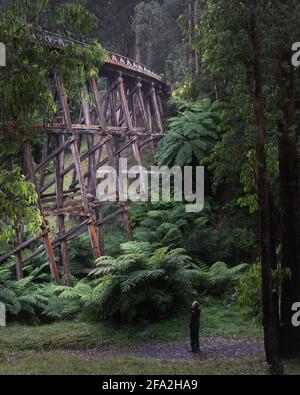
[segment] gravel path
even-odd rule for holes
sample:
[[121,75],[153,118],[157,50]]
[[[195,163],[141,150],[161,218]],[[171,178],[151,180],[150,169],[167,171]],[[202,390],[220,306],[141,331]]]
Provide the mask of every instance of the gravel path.
[[145,358],[150,358],[176,360],[184,360],[228,358],[239,358],[255,356],[261,356],[264,352],[263,343],[258,341],[226,339],[219,337],[208,337],[206,338],[201,338],[200,344],[201,352],[196,354],[190,353],[188,343],[145,343],[133,346],[120,348],[106,347],[82,351],[76,350],[70,350],[60,351],[64,354],[74,354],[83,355],[87,357],[96,358],[116,356],[131,356]]

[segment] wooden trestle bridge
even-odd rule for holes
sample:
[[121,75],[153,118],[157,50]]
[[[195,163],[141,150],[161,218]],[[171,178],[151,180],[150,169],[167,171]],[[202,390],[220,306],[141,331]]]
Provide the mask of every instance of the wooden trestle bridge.
[[[60,283],[60,266],[62,269],[66,286],[72,284],[67,242],[88,231],[95,258],[104,255],[104,224],[119,216],[122,220],[130,241],[133,236],[128,217],[128,205],[123,202],[116,202],[115,213],[103,217],[103,203],[97,201],[96,192],[97,184],[96,173],[102,166],[109,165],[117,169],[121,155],[129,155],[129,151],[138,166],[143,166],[142,154],[144,149],[148,148],[150,154],[155,155],[155,142],[164,136],[164,106],[167,95],[167,87],[162,76],[149,68],[123,56],[109,52],[109,59],[101,67],[99,80],[91,79],[82,88],[82,108],[75,111],[68,98],[63,82],[58,74],[54,74],[49,86],[58,108],[57,117],[54,123],[35,126],[44,131],[44,142],[41,163],[34,163],[30,141],[24,141],[23,170],[26,177],[34,183],[38,197],[37,205],[42,215],[42,224],[40,234],[25,240],[24,230],[20,229],[17,242],[14,249],[0,256],[0,263],[13,256],[16,258],[16,272],[19,279],[23,277],[23,266],[37,256],[46,251],[54,282]],[[47,46],[62,50],[74,41],[43,31],[39,37]],[[56,217],[56,237],[50,229],[49,217]],[[66,225],[66,220],[71,217],[76,217],[75,225],[70,229]],[[46,172],[49,164],[54,165],[54,171],[50,179]],[[73,155],[71,164],[66,163],[66,153]],[[100,84],[106,87],[104,92],[100,90]]]

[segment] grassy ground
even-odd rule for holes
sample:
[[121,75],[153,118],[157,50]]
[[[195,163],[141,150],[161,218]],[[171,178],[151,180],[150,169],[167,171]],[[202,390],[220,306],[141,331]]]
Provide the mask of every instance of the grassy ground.
[[[183,341],[187,339],[188,335],[188,323],[189,313],[162,322],[147,324],[143,326],[134,327],[124,326],[115,326],[106,323],[70,322],[56,323],[49,325],[34,327],[15,325],[4,328],[0,328],[0,353],[4,353],[16,351],[34,351],[62,349],[85,349],[106,346],[124,346],[136,343],[148,341],[164,342],[173,341]],[[245,338],[261,338],[261,329],[253,323],[243,321],[240,317],[237,308],[233,306],[225,305],[222,303],[214,303],[203,308],[201,328],[201,335],[206,336],[215,336]]]
[[[161,375],[167,374],[184,375],[267,375],[268,371],[263,358],[221,359],[213,359],[201,361],[177,361],[128,357],[121,357],[94,359],[81,355],[63,354],[54,351],[48,352],[29,352],[31,351],[12,354],[0,360],[0,375],[14,375],[18,374],[33,375],[99,375],[103,374],[114,375],[148,375],[152,374]],[[300,375],[300,360],[296,361],[290,361],[285,363],[285,375]]]
[[89,359],[80,355],[63,355],[53,352],[39,353],[27,352],[11,356],[0,363],[0,374],[58,374],[72,374],[76,375],[89,374],[118,374],[122,375],[129,374],[196,374],[194,375],[203,374],[266,374],[266,370],[263,361],[259,359],[225,360],[212,360],[200,362],[184,361],[173,361],[127,357],[113,358]]
[[[35,327],[16,325],[0,329],[0,374],[136,374],[263,374],[268,374],[263,358],[221,359],[216,359],[193,361],[178,361],[155,359],[148,359],[126,356],[97,358],[83,354],[64,353],[60,350],[73,350],[95,348],[100,348],[104,346],[115,347],[153,341],[157,342],[180,341],[187,340],[187,323],[188,317],[182,315],[164,322],[145,325],[137,327],[115,326],[105,323],[67,322]],[[221,303],[206,306],[203,312],[202,336],[217,336],[243,338],[261,338],[261,330],[252,323],[241,321],[236,307],[227,306]],[[286,374],[300,374],[300,360],[286,363]]]

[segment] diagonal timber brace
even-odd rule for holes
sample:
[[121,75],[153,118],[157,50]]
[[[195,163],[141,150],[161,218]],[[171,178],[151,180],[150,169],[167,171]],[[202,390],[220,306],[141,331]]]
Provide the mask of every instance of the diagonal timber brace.
[[[40,161],[33,157],[33,152],[29,139],[24,142],[23,160],[27,178],[31,180],[35,186],[38,198],[36,208],[40,210],[42,217],[41,233],[24,239],[25,230],[20,227],[16,243],[11,250],[0,256],[0,264],[13,255],[16,259],[16,272],[19,279],[23,277],[22,267],[40,254],[46,251],[53,280],[60,284],[62,273],[65,285],[72,286],[72,265],[68,252],[69,241],[85,233],[89,235],[90,243],[96,259],[105,254],[105,225],[119,217],[129,240],[133,240],[133,234],[129,219],[129,209],[126,203],[116,201],[115,211],[107,216],[103,216],[103,208],[105,204],[97,201],[97,171],[108,164],[117,170],[120,158],[131,156],[138,166],[143,166],[142,150],[149,150],[155,158],[155,141],[164,137],[164,101],[167,96],[164,92],[164,87],[158,80],[141,78],[139,73],[124,73],[114,66],[110,69],[105,68],[105,73],[98,79],[93,78],[80,88],[81,104],[74,103],[68,97],[64,84],[59,75],[55,72],[50,83],[51,93],[56,103],[56,111],[49,119],[45,118],[43,125],[32,125],[27,127],[34,132],[44,132],[43,145]],[[18,125],[8,121],[6,125],[0,125],[0,130],[9,133],[18,129]],[[4,157],[0,161],[0,167],[12,159]],[[56,218],[56,231],[53,222],[52,218]]]

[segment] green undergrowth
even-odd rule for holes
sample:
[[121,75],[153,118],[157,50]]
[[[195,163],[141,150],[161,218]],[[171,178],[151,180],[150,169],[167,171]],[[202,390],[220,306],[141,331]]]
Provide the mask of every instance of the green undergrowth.
[[[105,322],[95,323],[79,321],[60,322],[41,326],[31,326],[15,325],[0,329],[0,353],[30,350],[38,351],[43,350],[68,349],[84,349],[108,346],[115,347],[128,345],[147,341],[152,342],[185,341],[188,337],[188,330],[189,310],[187,313],[176,316],[164,321],[153,323],[147,323],[137,326],[124,326]],[[203,308],[201,322],[201,336],[215,336],[258,339],[262,337],[261,330],[255,323],[243,321],[240,317],[237,307],[219,302],[212,302]]]

